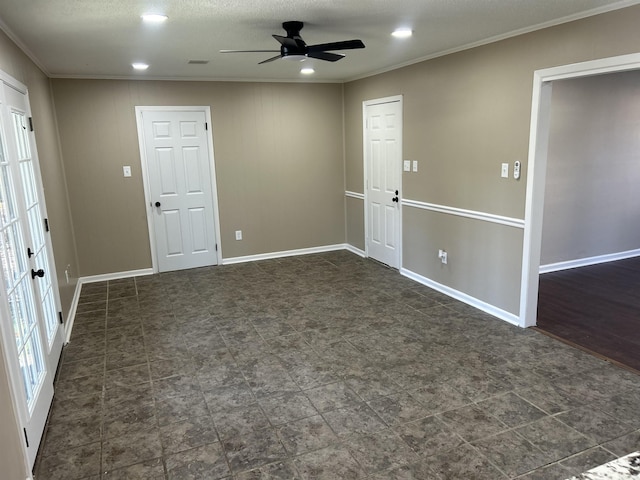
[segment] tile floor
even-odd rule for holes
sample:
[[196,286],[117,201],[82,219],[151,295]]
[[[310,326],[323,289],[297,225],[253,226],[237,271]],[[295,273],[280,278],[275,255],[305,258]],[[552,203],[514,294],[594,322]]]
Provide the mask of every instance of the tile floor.
[[47,431],[36,466],[36,480],[113,479],[435,479],[565,479],[640,448],[640,377],[535,332],[517,328],[411,281],[374,262],[342,251],[245,264],[207,268],[84,285],[70,344],[65,347]]

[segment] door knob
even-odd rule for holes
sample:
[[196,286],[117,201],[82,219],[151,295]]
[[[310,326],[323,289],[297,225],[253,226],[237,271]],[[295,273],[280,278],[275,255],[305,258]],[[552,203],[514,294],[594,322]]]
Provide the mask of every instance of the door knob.
[[155,204],[156,207],[160,207],[161,205],[162,204],[158,201],[156,201]]
[[36,276],[41,278],[44,277],[45,273],[43,269],[38,269],[40,270],[36,271],[32,269],[31,272],[32,279],[35,279]]
[[399,200],[398,196],[396,196],[392,198],[392,201],[395,202],[399,202]]

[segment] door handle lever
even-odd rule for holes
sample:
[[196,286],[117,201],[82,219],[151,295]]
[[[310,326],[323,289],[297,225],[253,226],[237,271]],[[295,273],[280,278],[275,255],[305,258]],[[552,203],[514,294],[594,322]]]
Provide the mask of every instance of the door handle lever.
[[41,278],[44,277],[45,273],[43,269],[38,269],[40,270],[36,271],[32,269],[31,272],[32,279],[35,279],[36,277],[36,276]]

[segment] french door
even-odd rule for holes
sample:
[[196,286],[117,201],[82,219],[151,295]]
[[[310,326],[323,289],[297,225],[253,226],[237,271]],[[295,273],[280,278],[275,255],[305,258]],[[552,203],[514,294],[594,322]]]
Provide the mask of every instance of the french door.
[[36,148],[30,121],[30,110],[26,87],[0,71],[0,215],[0,255],[2,267],[0,301],[1,319],[0,324],[20,426],[24,431],[25,450],[29,465],[33,465],[53,396],[53,380],[63,343],[63,329],[59,319],[59,301],[56,277],[47,225]]

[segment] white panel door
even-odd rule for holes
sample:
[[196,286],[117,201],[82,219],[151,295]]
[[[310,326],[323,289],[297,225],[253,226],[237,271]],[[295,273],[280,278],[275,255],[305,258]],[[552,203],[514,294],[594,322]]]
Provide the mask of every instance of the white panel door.
[[144,149],[147,167],[149,195],[153,212],[152,219],[157,265],[160,272],[214,265],[217,261],[213,198],[212,153],[209,146],[205,112],[196,110],[142,110],[142,117]]
[[55,268],[52,256],[50,237],[44,222],[45,209],[35,143],[29,124],[29,104],[24,88],[3,77],[0,94],[1,111],[0,120],[0,254],[2,266],[0,309],[2,313],[0,328],[5,347],[20,427],[24,430],[27,461],[33,466],[53,396],[53,380],[63,345],[63,328],[58,320],[59,302]]
[[401,144],[401,132],[402,109],[400,100],[376,104],[365,104],[365,125],[366,201],[366,241],[367,255],[394,268],[398,268],[400,263],[400,194]]

